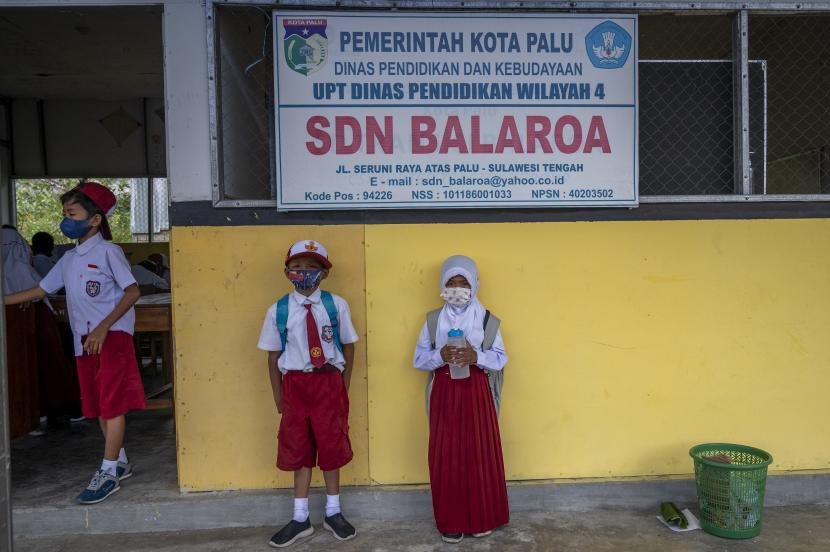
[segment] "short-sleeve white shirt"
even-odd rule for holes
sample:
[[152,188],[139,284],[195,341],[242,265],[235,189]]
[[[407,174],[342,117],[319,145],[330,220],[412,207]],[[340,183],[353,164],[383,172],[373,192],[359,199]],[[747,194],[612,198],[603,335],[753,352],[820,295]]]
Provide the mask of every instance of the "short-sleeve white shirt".
[[[326,361],[342,371],[344,369],[345,359],[334,342],[332,334],[332,325],[325,307],[322,302],[319,288],[309,298],[295,291],[289,293],[287,325],[287,348],[282,344],[276,321],[276,303],[270,306],[266,313],[257,348],[267,351],[283,351],[278,361],[278,368],[284,373],[290,370],[311,371],[313,367],[309,353],[306,319],[307,311],[303,304],[308,303],[312,305],[311,311],[320,335]],[[348,303],[339,296],[331,294],[338,313],[340,342],[348,345],[359,340],[351,320]]]
[[[80,357],[83,353],[81,338],[91,332],[112,312],[123,297],[125,289],[136,282],[130,270],[130,266],[122,249],[117,245],[103,239],[100,234],[96,235],[66,253],[40,282],[40,287],[49,294],[53,293],[65,286],[68,315],[74,338],[75,355]],[[113,324],[109,331],[123,331],[129,334],[134,334],[135,316],[134,309],[130,308],[122,317]]]

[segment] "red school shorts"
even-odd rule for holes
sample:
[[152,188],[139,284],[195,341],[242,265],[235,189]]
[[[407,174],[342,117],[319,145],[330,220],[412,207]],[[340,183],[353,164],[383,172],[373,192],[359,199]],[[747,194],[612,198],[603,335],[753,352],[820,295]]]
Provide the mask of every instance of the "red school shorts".
[[[84,354],[76,357],[81,396],[83,415],[88,418],[100,417],[107,419],[118,417],[132,410],[143,410],[146,406],[143,387],[135,354],[132,336],[123,331],[109,331],[99,354]],[[82,336],[82,342],[86,341],[86,336]]]
[[348,431],[349,400],[344,380],[339,371],[312,372],[289,371],[283,377],[281,389],[282,414],[278,435],[277,468],[286,471],[294,471],[303,467],[313,468],[317,464],[324,471],[335,470],[347,464],[353,457]]

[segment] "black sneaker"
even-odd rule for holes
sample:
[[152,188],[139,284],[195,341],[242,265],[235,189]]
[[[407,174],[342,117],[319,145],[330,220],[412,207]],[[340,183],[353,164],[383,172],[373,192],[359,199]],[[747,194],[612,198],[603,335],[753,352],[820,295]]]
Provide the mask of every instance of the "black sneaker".
[[449,543],[458,543],[462,541],[464,535],[460,533],[456,534],[446,533],[442,534],[442,541]]
[[339,540],[343,541],[351,539],[356,536],[356,530],[345,518],[340,512],[336,514],[325,518],[323,522],[323,527],[329,530]]
[[277,548],[287,547],[297,541],[298,539],[312,535],[314,531],[309,518],[304,522],[298,522],[293,519],[274,535],[269,542],[270,546]]

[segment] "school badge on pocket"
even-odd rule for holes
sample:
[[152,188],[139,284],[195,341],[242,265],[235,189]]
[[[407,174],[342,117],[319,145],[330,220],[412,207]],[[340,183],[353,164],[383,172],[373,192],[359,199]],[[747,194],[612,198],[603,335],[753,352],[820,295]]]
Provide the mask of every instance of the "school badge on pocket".
[[86,282],[86,291],[87,295],[91,297],[95,297],[99,295],[101,286],[100,282],[91,280]]
[[322,332],[321,336],[323,340],[327,343],[331,343],[333,340],[333,329],[331,325],[324,325],[322,328]]

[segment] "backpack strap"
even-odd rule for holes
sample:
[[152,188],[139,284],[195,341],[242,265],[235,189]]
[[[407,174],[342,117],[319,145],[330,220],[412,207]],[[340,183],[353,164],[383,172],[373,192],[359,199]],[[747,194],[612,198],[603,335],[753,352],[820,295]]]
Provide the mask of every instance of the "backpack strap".
[[436,347],[436,342],[438,322],[441,310],[442,309],[437,309],[427,313],[426,318],[428,331],[430,338],[431,348],[434,350]]
[[[327,312],[332,328],[334,342],[338,350],[342,353],[342,344],[340,340],[338,312],[331,293],[325,291],[321,291],[321,301]],[[289,303],[289,295],[286,294],[278,300],[276,311],[276,322],[281,341],[282,349],[284,351],[286,347],[287,339],[287,326]]]
[[483,323],[484,335],[482,343],[482,350],[487,350],[492,348],[494,342],[500,326],[500,319],[495,316],[487,309]]
[[[495,316],[488,310],[485,315],[483,324],[484,328],[484,335],[482,343],[482,350],[487,350],[492,348],[500,326],[500,319]],[[485,370],[488,377],[488,382],[495,409],[498,417],[500,410],[500,406],[504,375],[503,370],[493,371],[489,370]]]
[[289,296],[287,293],[277,301],[276,316],[276,324],[280,336],[282,349],[283,353],[286,349],[287,337],[287,327],[288,311],[289,303],[288,305]]
[[340,340],[339,323],[339,315],[332,294],[326,291],[321,291],[321,299],[329,318],[332,327],[333,339],[337,348],[342,354],[343,350],[342,344]]

